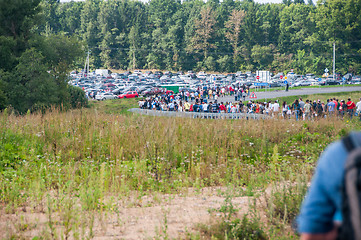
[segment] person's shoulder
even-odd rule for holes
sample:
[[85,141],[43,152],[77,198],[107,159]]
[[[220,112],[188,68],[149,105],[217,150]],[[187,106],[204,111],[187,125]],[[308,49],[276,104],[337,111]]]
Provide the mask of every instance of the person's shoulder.
[[[339,168],[340,163],[343,167],[345,162],[348,155],[348,152],[342,139],[340,139],[328,145],[324,152],[321,155],[318,165],[319,165],[328,169],[333,168]],[[360,131],[356,132],[350,132],[349,136],[354,144],[359,147],[361,146],[361,133]]]
[[340,139],[328,145],[321,155],[318,162],[318,167],[324,169],[330,169],[339,168],[341,164],[343,166],[348,153],[344,145],[342,140]]

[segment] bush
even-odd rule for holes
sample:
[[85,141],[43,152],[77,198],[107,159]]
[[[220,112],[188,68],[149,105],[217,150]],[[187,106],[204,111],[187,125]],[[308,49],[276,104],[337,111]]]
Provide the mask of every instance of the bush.
[[202,234],[202,237],[209,239],[221,239],[219,240],[228,239],[243,239],[264,240],[268,238],[262,229],[260,222],[254,218],[250,218],[246,215],[241,219],[236,219],[232,221],[225,221],[223,220],[212,225],[200,225],[200,230]]
[[68,90],[70,97],[70,102],[71,108],[76,108],[87,107],[88,105],[88,100],[85,95],[85,93],[82,89],[78,88],[80,87],[68,86]]

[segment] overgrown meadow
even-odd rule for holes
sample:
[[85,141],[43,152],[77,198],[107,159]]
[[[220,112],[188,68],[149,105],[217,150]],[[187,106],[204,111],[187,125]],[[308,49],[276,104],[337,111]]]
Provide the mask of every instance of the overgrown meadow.
[[[144,195],[185,193],[190,188],[198,190],[212,186],[222,186],[232,190],[221,209],[215,210],[225,214],[211,227],[205,223],[196,227],[197,231],[179,237],[191,239],[215,238],[219,239],[251,237],[261,239],[295,236],[290,227],[297,213],[299,204],[304,195],[318,157],[327,144],[354,129],[358,129],[360,125],[357,120],[322,120],[315,122],[308,122],[278,119],[253,121],[241,120],[216,120],[173,118],[158,118],[104,111],[98,104],[92,108],[63,112],[54,109],[44,114],[29,114],[22,116],[17,116],[5,110],[0,116],[0,211],[2,216],[0,238],[9,239],[92,239],[95,235],[93,231],[94,222],[106,218],[107,214],[117,213],[119,207],[115,203],[119,200],[135,201]],[[236,210],[229,199],[235,196],[251,196],[255,200],[249,215],[241,219],[234,217]],[[33,213],[42,213],[46,215],[46,225],[41,228],[33,222],[24,221],[22,214],[29,211]],[[17,218],[16,222],[7,222],[5,216],[15,214]],[[120,104],[116,99],[112,104]]]

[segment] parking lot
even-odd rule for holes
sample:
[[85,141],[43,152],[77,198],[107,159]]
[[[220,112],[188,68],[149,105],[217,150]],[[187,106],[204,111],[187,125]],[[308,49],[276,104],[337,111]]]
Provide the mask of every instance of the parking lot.
[[[256,73],[247,72],[245,73],[240,72],[227,74],[212,74],[204,72],[196,73],[192,71],[184,72],[181,71],[176,73],[156,71],[156,72],[135,70],[134,72],[112,73],[104,68],[102,71],[96,71],[84,74],[73,71],[70,76],[69,84],[82,88],[90,99],[102,100],[111,99],[132,98],[141,96],[146,97],[162,94],[183,92],[191,95],[196,92],[213,90],[218,96],[221,101],[235,101],[233,95],[241,90],[247,92],[246,100],[249,100],[250,93],[261,86],[267,89],[265,92],[256,92],[257,99],[277,98],[277,97],[308,94],[353,91],[357,91],[361,90],[358,80],[360,76],[354,76],[347,74],[343,77],[339,75],[335,79],[327,78],[320,78],[313,74],[299,75],[292,73],[285,74],[279,73],[273,76],[268,72],[266,77],[257,75],[260,71]],[[294,87],[303,87],[312,85],[315,88],[299,89],[291,89]],[[339,87],[331,88],[330,87],[324,88],[323,85],[340,85]],[[288,84],[290,90],[287,92],[284,90]]]

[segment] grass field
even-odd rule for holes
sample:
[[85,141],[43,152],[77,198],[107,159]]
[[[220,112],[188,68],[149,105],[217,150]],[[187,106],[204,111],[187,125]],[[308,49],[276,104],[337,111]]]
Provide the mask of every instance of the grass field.
[[[309,122],[277,119],[256,121],[164,118],[158,118],[130,114],[125,110],[138,104],[135,99],[91,102],[90,108],[63,112],[54,109],[45,114],[31,114],[16,116],[5,110],[0,117],[0,239],[127,239],[125,233],[134,226],[127,217],[137,209],[142,209],[142,215],[157,206],[162,219],[149,235],[135,231],[137,239],[230,239],[288,239],[296,237],[290,227],[298,211],[299,205],[305,193],[318,157],[328,143],[345,135],[351,130],[360,129],[358,120],[324,120]],[[207,207],[207,216],[191,225],[181,225],[182,231],[171,231],[176,220],[169,221],[171,201],[189,198],[195,202],[217,195],[222,202],[214,207]],[[238,207],[234,201],[247,198],[247,211]],[[140,212],[135,221],[138,226],[141,216]],[[112,237],[106,233],[114,230]]]
[[[342,91],[342,88],[345,88],[358,86],[359,85],[350,84],[347,84],[343,85],[329,85],[317,86],[319,85],[308,86],[290,87],[289,86],[289,90],[305,89],[312,88],[336,88],[334,87],[340,88],[340,91]],[[285,87],[275,87],[273,88],[266,88],[268,89],[262,88],[256,88],[252,89],[252,91],[259,92],[272,91],[285,90]]]
[[[360,91],[356,91],[354,92],[347,92],[329,93],[315,94],[311,95],[307,94],[295,96],[279,97],[277,99],[281,105],[285,100],[287,104],[291,104],[293,103],[295,99],[299,99],[301,97],[305,102],[307,98],[308,99],[312,101],[316,100],[322,100],[320,101],[326,103],[327,99],[334,98],[334,97],[338,99],[339,101],[344,100],[347,102],[347,99],[350,98],[356,103],[358,102],[361,96],[361,92]],[[256,101],[259,102],[269,101],[271,99],[260,99]]]

